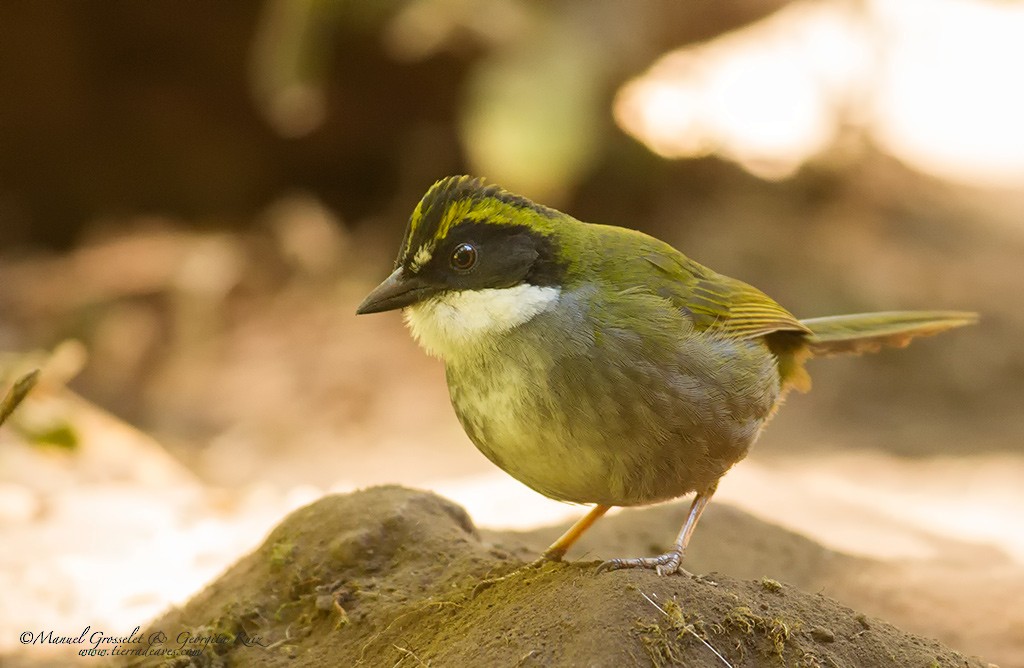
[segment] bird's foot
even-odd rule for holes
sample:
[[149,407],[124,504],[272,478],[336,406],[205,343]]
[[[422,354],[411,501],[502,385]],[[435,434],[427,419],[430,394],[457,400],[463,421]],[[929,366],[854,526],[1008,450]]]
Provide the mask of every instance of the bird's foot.
[[657,574],[662,576],[674,574],[678,574],[689,577],[693,577],[693,575],[681,567],[683,552],[674,550],[655,557],[639,558],[629,558],[611,559],[600,564],[597,570],[598,573],[629,568],[641,568],[654,570]]
[[552,563],[561,563],[561,558],[552,558],[545,555],[527,564],[524,568],[534,569],[538,569]]

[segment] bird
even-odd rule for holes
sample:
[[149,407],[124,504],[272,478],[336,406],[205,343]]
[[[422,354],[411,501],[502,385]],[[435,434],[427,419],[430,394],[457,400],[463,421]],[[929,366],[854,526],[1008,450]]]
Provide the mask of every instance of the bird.
[[644,506],[695,494],[684,523],[669,551],[656,556],[607,559],[598,571],[634,568],[655,570],[659,575],[688,574],[681,564],[690,539],[722,476],[743,459],[790,390],[807,391],[811,382],[805,364],[810,358],[834,354],[870,352],[976,322],[975,313],[955,311],[897,311],[799,319],[757,288],[709,269],[661,240],[633,229],[584,222],[474,176],[452,176],[435,182],[412,210],[392,273],[357,306],[357,315],[403,309],[404,321],[421,348],[444,363],[451,404],[468,437],[489,460],[528,487],[555,500],[593,506],[543,553],[540,561],[560,561],[577,539],[612,507]]

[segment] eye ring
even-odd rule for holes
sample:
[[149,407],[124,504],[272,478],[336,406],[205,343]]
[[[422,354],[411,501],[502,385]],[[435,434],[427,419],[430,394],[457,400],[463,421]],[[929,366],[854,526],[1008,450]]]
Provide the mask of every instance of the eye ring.
[[460,243],[453,251],[450,258],[450,263],[453,269],[460,272],[466,272],[472,269],[476,264],[478,257],[478,253],[476,247],[469,243]]

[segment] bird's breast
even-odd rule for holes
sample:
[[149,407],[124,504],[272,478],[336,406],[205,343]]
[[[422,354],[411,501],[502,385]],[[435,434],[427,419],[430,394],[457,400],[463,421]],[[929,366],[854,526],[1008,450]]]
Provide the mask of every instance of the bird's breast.
[[597,487],[606,486],[610,467],[609,452],[598,445],[597,421],[570,417],[561,404],[562,398],[548,380],[557,370],[548,366],[543,353],[532,356],[501,356],[502,360],[480,365],[457,366],[449,364],[447,368],[448,383],[453,407],[468,436],[485,456],[516,479],[551,498],[582,503],[591,501]]
[[637,505],[671,499],[711,485],[749,451],[778,396],[779,381],[773,360],[761,343],[723,341],[694,334],[679,337],[668,349],[659,348],[634,331],[605,329],[597,333],[577,321],[573,327],[549,326],[544,315],[519,328],[477,358],[465,357],[446,365],[452,403],[465,431],[485,456],[521,482],[550,497],[568,502]]

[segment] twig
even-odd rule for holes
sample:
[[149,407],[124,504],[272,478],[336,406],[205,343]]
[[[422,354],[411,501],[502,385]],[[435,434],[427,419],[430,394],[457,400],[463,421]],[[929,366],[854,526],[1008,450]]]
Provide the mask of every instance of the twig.
[[[688,624],[683,627],[683,630],[689,633],[710,650],[723,664],[729,668],[733,668],[729,661],[717,651],[714,647],[698,634],[694,630],[691,625]],[[638,592],[660,612],[671,621],[671,618],[668,613],[645,593],[642,591]]]
[[0,402],[0,425],[2,425],[10,415],[35,385],[38,380],[40,371],[36,369],[18,379]]
[[429,664],[424,663],[415,653],[410,650],[406,648],[401,647],[395,644],[391,645],[398,651],[403,654],[403,658],[399,660],[400,661],[394,665],[396,666],[402,662],[406,656],[410,656],[417,661],[418,665],[424,668],[429,668]]

